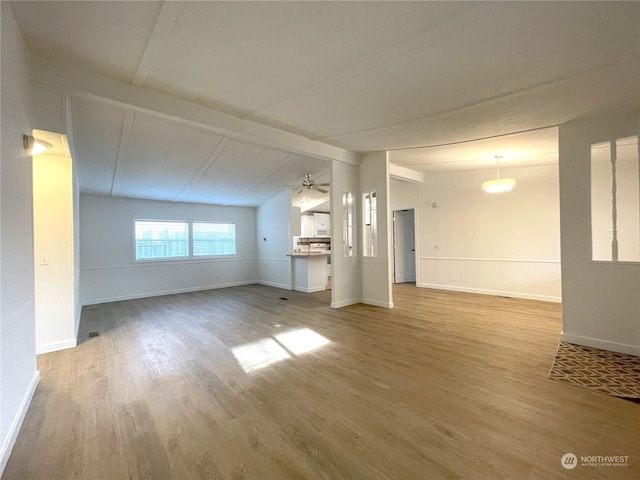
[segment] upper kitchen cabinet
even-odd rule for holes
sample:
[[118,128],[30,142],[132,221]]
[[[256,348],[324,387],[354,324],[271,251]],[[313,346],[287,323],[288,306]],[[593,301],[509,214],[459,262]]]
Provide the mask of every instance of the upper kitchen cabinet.
[[312,214],[305,214],[301,215],[301,237],[331,237],[330,222],[330,214],[326,213],[314,213]]

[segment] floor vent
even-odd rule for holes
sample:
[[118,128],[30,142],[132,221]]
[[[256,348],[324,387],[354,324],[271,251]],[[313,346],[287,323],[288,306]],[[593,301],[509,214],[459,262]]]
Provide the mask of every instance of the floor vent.
[[89,335],[90,338],[99,336],[99,333],[96,331],[92,332],[90,332]]
[[284,297],[280,297],[277,299],[286,301],[289,299]]

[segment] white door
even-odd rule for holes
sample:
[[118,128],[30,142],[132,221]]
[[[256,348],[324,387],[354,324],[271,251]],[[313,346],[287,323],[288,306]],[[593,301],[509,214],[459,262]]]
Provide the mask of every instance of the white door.
[[415,282],[416,278],[415,269],[415,238],[414,215],[414,209],[394,211],[393,216],[394,257],[394,283],[398,283]]

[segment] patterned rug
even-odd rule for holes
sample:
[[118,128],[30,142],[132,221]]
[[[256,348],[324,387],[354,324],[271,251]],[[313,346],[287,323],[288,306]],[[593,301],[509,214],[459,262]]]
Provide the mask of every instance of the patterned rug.
[[590,347],[560,342],[555,359],[548,378],[609,395],[626,398],[640,398],[640,356],[629,355]]

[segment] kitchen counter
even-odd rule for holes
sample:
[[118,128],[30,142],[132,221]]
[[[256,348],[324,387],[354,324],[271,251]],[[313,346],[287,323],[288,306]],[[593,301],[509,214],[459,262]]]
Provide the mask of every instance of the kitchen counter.
[[311,293],[325,290],[327,285],[327,262],[330,252],[297,252],[287,255],[292,257],[292,271],[293,289],[300,292]]

